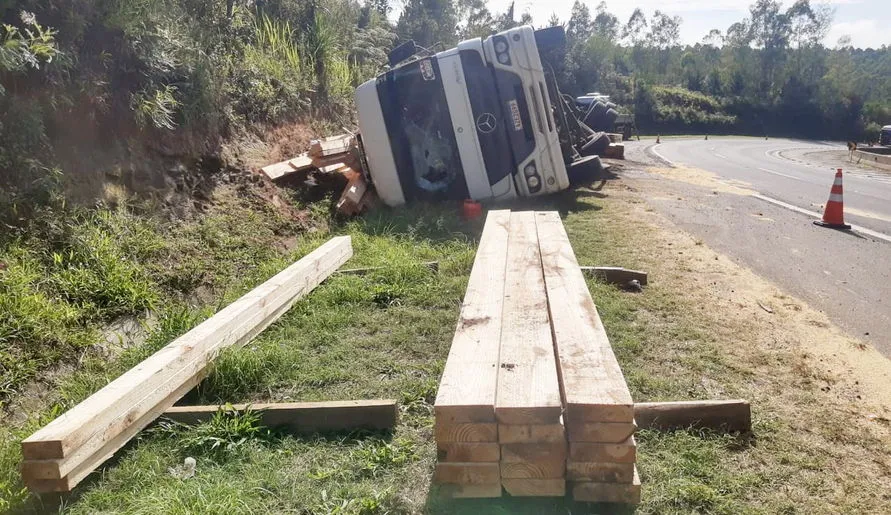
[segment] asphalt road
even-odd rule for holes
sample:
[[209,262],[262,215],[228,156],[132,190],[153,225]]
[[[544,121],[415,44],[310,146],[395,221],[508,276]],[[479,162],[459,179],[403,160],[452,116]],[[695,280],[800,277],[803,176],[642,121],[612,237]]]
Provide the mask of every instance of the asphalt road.
[[[629,168],[626,174],[641,184],[649,202],[659,211],[713,248],[727,254],[825,313],[837,324],[851,334],[873,345],[885,355],[891,358],[891,173],[851,165],[845,166],[844,186],[845,216],[847,222],[855,225],[855,231],[847,232],[817,227],[811,223],[828,198],[836,166],[846,163],[839,159],[839,144],[778,139],[740,138],[713,138],[707,141],[696,139],[663,139],[659,146],[647,141],[628,144],[628,157],[632,159],[645,153],[678,165],[684,165],[716,174],[705,181],[689,180],[697,174],[649,173]],[[716,188],[715,184],[727,183],[755,194],[734,194],[734,188]]]

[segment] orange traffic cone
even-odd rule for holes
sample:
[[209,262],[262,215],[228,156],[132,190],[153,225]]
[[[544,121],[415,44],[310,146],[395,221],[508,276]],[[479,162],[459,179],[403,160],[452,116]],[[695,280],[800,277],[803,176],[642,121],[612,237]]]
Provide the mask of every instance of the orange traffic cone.
[[656,144],[660,144],[660,138],[662,136],[657,134]]
[[842,229],[851,229],[851,226],[844,223],[844,216],[842,176],[842,169],[838,167],[830,195],[825,207],[822,221],[814,221],[814,224],[829,228]]

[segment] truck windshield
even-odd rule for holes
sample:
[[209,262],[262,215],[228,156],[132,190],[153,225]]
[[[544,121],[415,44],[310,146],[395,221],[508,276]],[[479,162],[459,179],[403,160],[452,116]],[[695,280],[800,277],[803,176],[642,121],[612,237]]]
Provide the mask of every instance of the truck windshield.
[[391,138],[397,170],[406,200],[421,198],[468,198],[467,188],[449,113],[438,65],[435,59],[421,59],[392,70],[379,79],[377,87],[387,130]]

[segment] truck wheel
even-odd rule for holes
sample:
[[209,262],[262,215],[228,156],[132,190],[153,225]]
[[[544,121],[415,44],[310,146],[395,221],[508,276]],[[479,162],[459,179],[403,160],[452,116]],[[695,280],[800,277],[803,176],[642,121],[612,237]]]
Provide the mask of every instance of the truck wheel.
[[579,159],[570,164],[567,169],[568,178],[571,186],[584,186],[589,185],[595,181],[602,179],[604,169],[601,161],[598,156],[587,156]]
[[604,153],[610,142],[608,135],[603,132],[599,132],[591,137],[582,147],[579,153],[584,156],[592,156],[601,155]]

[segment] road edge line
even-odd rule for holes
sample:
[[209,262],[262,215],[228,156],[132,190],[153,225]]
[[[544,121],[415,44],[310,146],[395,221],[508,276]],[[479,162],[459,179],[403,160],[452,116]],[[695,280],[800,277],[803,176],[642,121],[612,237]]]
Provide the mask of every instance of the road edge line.
[[669,166],[674,167],[676,166],[675,163],[670,160],[666,158],[660,153],[658,151],[656,148],[661,144],[657,143],[649,147],[648,148],[661,160],[668,164]]
[[[784,208],[819,219],[823,216],[819,213],[805,209],[759,193],[754,193],[753,197]],[[856,232],[890,243],[891,243],[891,236],[857,225],[851,224],[852,229]]]

